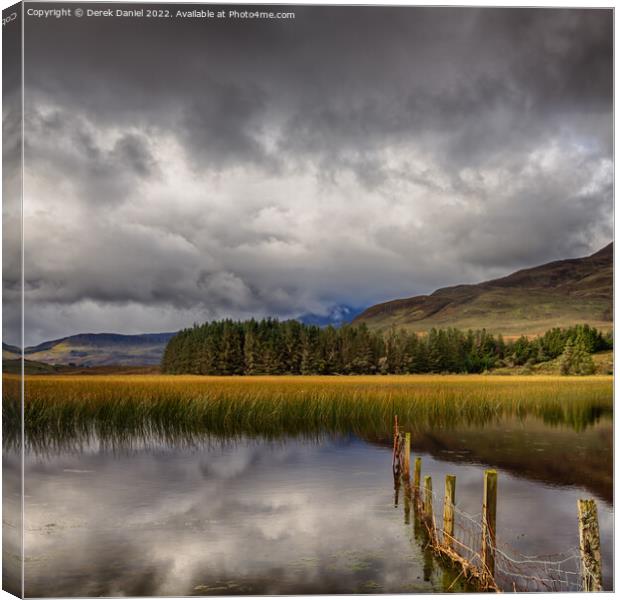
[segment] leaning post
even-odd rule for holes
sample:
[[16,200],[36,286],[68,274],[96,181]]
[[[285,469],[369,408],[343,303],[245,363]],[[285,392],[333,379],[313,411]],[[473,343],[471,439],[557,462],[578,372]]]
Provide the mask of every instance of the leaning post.
[[446,547],[450,548],[453,546],[454,530],[454,512],[456,475],[446,475],[445,484],[444,506],[443,517],[443,542]]
[[497,471],[493,470],[485,470],[484,475],[483,506],[482,509],[482,561],[490,576],[494,578],[495,572],[496,521],[497,509]]
[[394,417],[394,423],[393,446],[393,468],[396,473],[396,468],[398,456],[399,436],[398,416],[396,414]]
[[578,502],[579,534],[581,562],[582,591],[593,592],[602,591],[602,576],[599,527],[596,502],[591,499],[587,500],[581,499]]

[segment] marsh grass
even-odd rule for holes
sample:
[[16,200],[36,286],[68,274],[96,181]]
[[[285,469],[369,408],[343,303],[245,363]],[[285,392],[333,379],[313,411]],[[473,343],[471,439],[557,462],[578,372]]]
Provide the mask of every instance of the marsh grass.
[[[33,446],[96,436],[100,439],[154,438],[171,441],[205,435],[228,437],[243,436],[273,438],[288,436],[314,436],[324,434],[353,434],[375,437],[389,437],[394,414],[398,414],[402,426],[411,431],[462,426],[481,426],[508,416],[536,416],[548,424],[569,426],[579,431],[612,412],[612,377],[436,376],[292,376],[224,377],[133,375],[89,376],[26,376],[24,414],[27,443]],[[20,422],[19,384],[16,376],[4,375],[3,427],[5,443],[19,440]]]

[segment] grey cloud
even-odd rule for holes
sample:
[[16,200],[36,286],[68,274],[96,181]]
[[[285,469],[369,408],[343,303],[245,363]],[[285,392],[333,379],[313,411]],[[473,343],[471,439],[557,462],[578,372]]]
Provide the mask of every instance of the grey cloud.
[[572,153],[567,150],[557,165],[547,168],[531,165],[519,171],[508,173],[501,183],[501,190],[493,188],[487,196],[484,191],[484,181],[475,189],[468,188],[469,194],[477,199],[475,211],[470,204],[441,216],[444,221],[443,231],[447,234],[445,242],[454,254],[454,259],[467,264],[491,268],[503,268],[504,272],[540,262],[540,256],[547,253],[554,258],[565,258],[587,255],[594,249],[602,248],[612,236],[609,200],[612,196],[613,168],[609,160],[601,167],[601,157]]
[[256,164],[260,166],[275,165],[275,159],[264,146],[260,139],[262,127],[262,120],[265,110],[266,95],[260,87],[251,85],[247,87],[229,83],[223,84],[214,81],[209,83],[209,93],[195,101],[190,100],[180,123],[182,135],[187,144],[189,157],[198,167],[219,169],[242,164]]
[[101,131],[93,121],[75,114],[63,107],[44,112],[34,105],[29,105],[26,110],[26,119],[24,140],[26,167],[30,166],[30,172],[38,177],[45,176],[52,185],[61,181],[74,189],[79,200],[93,208],[99,205],[108,206],[125,201],[128,193],[147,177],[157,178],[158,168],[149,147],[149,139],[143,134],[131,130],[120,133],[110,133],[115,139],[112,143],[102,138]]
[[[169,33],[169,26],[156,24],[141,33],[142,46],[138,51],[131,36],[111,35],[112,22],[76,26],[56,24],[43,28],[37,23],[29,23],[44,40],[60,36],[91,49],[91,53],[69,54],[59,80],[52,82],[49,70],[43,71],[62,48],[45,48],[45,54],[33,52],[32,83],[74,105],[96,108],[100,115],[116,122],[126,117],[160,118],[162,123],[173,124],[175,114],[185,114],[185,133],[199,138],[202,130],[239,153],[237,160],[243,162],[248,144],[248,118],[267,104],[293,126],[299,118],[309,123],[301,133],[316,125],[315,135],[334,133],[329,145],[345,147],[362,139],[380,144],[386,137],[416,135],[421,130],[438,128],[458,134],[458,128],[485,124],[485,113],[500,106],[507,110],[505,133],[514,129],[514,122],[526,123],[529,133],[537,133],[543,117],[570,112],[608,111],[611,94],[611,20],[609,11],[514,10],[359,8],[298,8],[295,22],[286,26],[227,23],[177,23],[176,52],[160,44],[160,32]],[[68,95],[79,84],[90,101],[79,105]],[[101,34],[95,46],[89,39],[88,25]],[[297,130],[284,127],[282,139],[289,142]],[[106,89],[91,80],[95,77],[106,80]],[[97,71],[83,63],[94,60]],[[86,86],[76,72],[93,84]],[[123,110],[117,110],[120,99],[124,101]],[[294,143],[303,145],[305,134]],[[161,72],[167,73],[163,86]]]
[[336,303],[359,305],[432,291],[436,287],[500,275],[511,269],[595,251],[610,240],[612,204],[612,12],[603,10],[469,9],[297,7],[294,22],[163,20],[139,28],[136,20],[27,20],[26,31],[31,41],[26,53],[28,266],[29,300],[40,335],[46,330],[36,312],[50,316],[59,310],[78,329],[102,323],[105,311],[126,328],[121,310],[129,311],[135,327],[169,329],[183,319],[272,314],[282,316],[327,310]]
[[118,164],[129,167],[136,175],[143,178],[154,174],[156,170],[156,163],[151,153],[148,148],[148,140],[142,134],[129,133],[120,138],[116,143],[111,153],[112,160]]

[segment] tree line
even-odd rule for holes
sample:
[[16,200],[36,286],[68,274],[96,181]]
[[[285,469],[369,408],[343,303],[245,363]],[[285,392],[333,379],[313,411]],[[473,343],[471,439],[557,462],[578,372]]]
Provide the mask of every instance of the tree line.
[[532,365],[562,356],[562,372],[585,374],[594,370],[590,353],[612,348],[612,336],[587,325],[551,329],[541,336],[530,339],[525,336],[506,342],[501,335],[493,335],[485,330],[432,329],[425,335],[392,328],[388,333],[373,332],[364,324],[322,328],[293,320],[253,319],[245,321],[221,320],[193,326],[178,333],[168,343],[162,361],[163,373],[218,375],[285,375],[460,373],[480,373],[496,367]]

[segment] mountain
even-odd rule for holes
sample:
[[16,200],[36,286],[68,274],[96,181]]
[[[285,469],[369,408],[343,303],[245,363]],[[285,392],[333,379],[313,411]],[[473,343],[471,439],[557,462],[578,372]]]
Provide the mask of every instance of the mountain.
[[[24,374],[52,374],[65,371],[71,367],[51,365],[44,363],[26,360],[24,363]],[[8,359],[4,358],[2,362],[2,368],[3,374],[22,374],[22,366],[21,359]]]
[[298,317],[297,320],[306,325],[315,325],[321,327],[326,327],[330,325],[338,327],[350,322],[358,315],[363,312],[364,308],[358,308],[343,304],[332,307],[325,315],[314,313],[307,313]]
[[20,358],[21,353],[19,347],[13,346],[8,344],[2,343],[2,356],[3,360],[15,360]]
[[422,332],[427,331],[433,327],[456,327],[460,329],[476,329],[483,328],[510,336],[538,334],[558,325],[562,327],[585,322],[604,330],[612,329],[613,321],[613,242],[600,251],[588,257],[555,261],[539,266],[518,271],[502,278],[471,285],[465,284],[439,289],[431,294],[389,301],[368,308],[354,319],[353,323],[366,323],[370,328],[383,330],[395,326]]
[[[385,330],[393,325],[420,332],[427,331],[432,327],[482,328],[509,336],[541,333],[555,326],[563,327],[586,322],[603,330],[610,330],[613,325],[613,242],[595,254],[581,258],[556,261],[516,272],[502,278],[476,284],[467,284],[439,289],[431,294],[381,303],[361,311],[349,305],[336,305],[326,315],[306,314],[298,318],[300,322],[322,326],[365,323],[372,329]],[[159,365],[166,346],[175,333],[128,335],[108,333],[97,334],[85,333],[48,341],[25,349],[25,359],[34,363],[80,367],[104,367],[114,365],[130,367]],[[2,343],[4,367],[20,358],[19,348]]]
[[[114,365],[137,366],[159,365],[167,343],[175,333],[165,333],[130,335],[124,335],[107,333],[97,334],[88,333],[70,336],[42,343],[25,349],[25,358],[30,361],[55,365],[68,365],[86,367]],[[3,359],[19,358],[19,349],[3,344]]]

